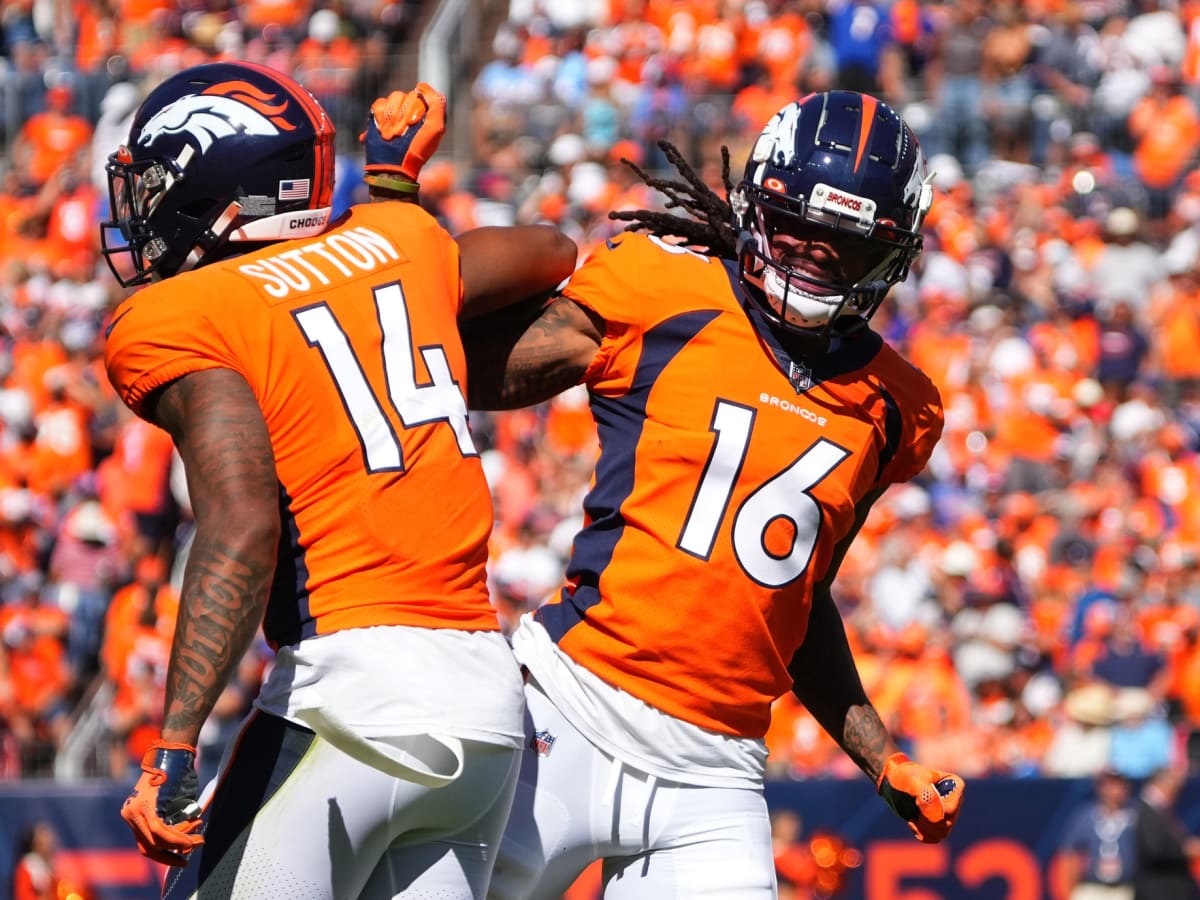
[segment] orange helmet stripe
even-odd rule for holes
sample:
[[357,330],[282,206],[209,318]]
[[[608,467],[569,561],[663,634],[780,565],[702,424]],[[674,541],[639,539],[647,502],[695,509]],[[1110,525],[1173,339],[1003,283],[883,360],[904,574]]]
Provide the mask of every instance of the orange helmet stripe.
[[288,89],[293,99],[297,101],[310,119],[316,134],[315,145],[314,188],[317,192],[313,199],[313,208],[331,206],[333,177],[335,128],[327,113],[306,88],[289,76],[274,69],[257,63],[239,61],[237,65],[271,76]]
[[862,94],[863,103],[861,111],[860,126],[853,172],[857,172],[859,168],[868,143],[868,139],[873,125],[878,103],[876,99],[870,95]]

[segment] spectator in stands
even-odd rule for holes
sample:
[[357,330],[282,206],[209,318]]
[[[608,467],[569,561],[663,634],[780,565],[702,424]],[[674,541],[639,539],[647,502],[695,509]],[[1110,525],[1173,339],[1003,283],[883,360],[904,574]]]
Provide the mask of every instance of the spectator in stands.
[[778,900],[802,900],[811,896],[811,890],[816,880],[816,866],[811,852],[803,841],[803,823],[799,814],[792,809],[784,808],[772,812],[770,817],[772,847],[778,884]]
[[1164,228],[1174,197],[1189,164],[1193,162],[1200,147],[1200,116],[1191,97],[1183,92],[1179,68],[1160,64],[1150,71],[1150,90],[1133,108],[1129,115],[1128,128],[1134,143],[1133,169],[1146,192],[1146,209],[1148,224],[1154,237],[1161,241],[1169,237]]
[[1118,302],[1125,302],[1138,312],[1149,304],[1154,285],[1162,281],[1166,273],[1161,251],[1147,240],[1143,232],[1142,218],[1137,211],[1127,206],[1117,206],[1104,217],[1104,242],[1088,272],[1088,294],[1095,299],[1102,313],[1108,311]]
[[[1162,257],[1167,277],[1153,294],[1147,310],[1147,318],[1155,343],[1152,347],[1164,382],[1163,390],[1169,403],[1174,407],[1188,393],[1200,385],[1200,355],[1194,351],[1200,344],[1200,236],[1200,223],[1194,222],[1174,237]],[[1198,205],[1196,214],[1200,217],[1200,194],[1192,196]]]
[[1042,23],[1047,30],[1035,49],[1035,55],[1030,67],[1036,94],[1032,102],[1031,162],[1040,166],[1048,162],[1051,143],[1062,140],[1063,130],[1084,133],[1091,125],[1088,112],[1092,95],[1100,76],[1092,52],[1098,42],[1098,37],[1082,6],[1076,3],[1065,3],[1045,8]]
[[354,129],[361,120],[350,120],[349,115],[362,111],[361,104],[350,101],[349,92],[355,81],[362,55],[360,43],[347,34],[344,21],[334,9],[324,8],[315,11],[309,19],[306,38],[297,45],[294,60],[294,76],[305,85],[329,112],[337,128],[348,131]]
[[59,606],[72,611],[68,647],[72,669],[81,687],[97,672],[104,633],[104,620],[115,587],[126,571],[125,551],[120,542],[117,525],[93,496],[85,494],[68,511],[56,529],[56,538],[48,563],[48,576],[56,591],[56,601]]
[[1069,890],[1068,900],[1134,900],[1134,879],[1138,864],[1135,835],[1136,817],[1129,780],[1115,770],[1106,769],[1095,778],[1095,799],[1077,812],[1067,824],[1060,846],[1067,854],[1065,882]]
[[32,188],[41,188],[68,163],[74,168],[79,168],[84,156],[90,151],[93,127],[91,122],[74,112],[75,92],[68,82],[61,81],[47,88],[45,96],[47,109],[31,116],[20,128],[13,145],[11,158],[24,184]]
[[169,436],[159,429],[133,415],[121,406],[117,414],[116,435],[112,451],[97,467],[97,486],[100,501],[110,516],[121,517],[120,526],[130,537],[131,549],[134,554],[152,554],[168,552],[177,518],[177,508],[169,489],[169,479],[173,450]]
[[828,14],[827,34],[836,62],[836,83],[841,88],[879,95],[890,103],[904,95],[899,80],[899,61],[890,18],[884,5],[871,0],[849,0],[845,3],[835,4]]
[[21,831],[16,845],[12,889],[12,900],[65,900],[89,896],[87,885],[66,879],[58,859],[59,841],[58,835],[51,823],[45,820],[35,820]]
[[980,46],[983,112],[990,130],[989,139],[992,154],[1001,159],[1027,163],[1030,156],[1030,108],[1033,95],[1033,85],[1030,64],[1035,48],[1035,29],[1028,20],[1023,4],[1015,0],[1001,0],[990,8],[994,23]]
[[138,772],[139,763],[161,729],[168,661],[178,602],[171,591],[170,609],[160,613],[157,601],[166,588],[149,589],[163,576],[161,561],[146,556],[139,566],[142,579],[151,583],[132,585],[115,596],[101,653],[103,670],[112,687],[112,700],[107,722],[110,739],[110,773],[113,778],[127,781]]
[[1129,600],[1121,600],[1116,606],[1111,629],[1097,656],[1083,674],[1096,679],[1114,688],[1137,688],[1147,691],[1156,703],[1164,698],[1169,675],[1161,653],[1147,647]]
[[45,775],[51,771],[55,754],[66,734],[70,709],[69,700],[74,683],[67,655],[67,635],[70,624],[67,613],[44,599],[45,584],[43,574],[32,569],[10,580],[5,591],[5,603],[0,608],[0,637],[5,647],[8,679],[13,691],[13,699],[7,718],[21,755],[23,772]]
[[991,25],[981,0],[962,0],[945,8],[945,19],[936,30],[935,49],[926,71],[926,82],[933,109],[933,121],[926,142],[930,156],[945,152],[955,156],[969,175],[973,175],[990,154],[987,123],[984,117],[982,69],[983,45]]
[[1097,683],[1075,686],[1066,695],[1062,706],[1063,714],[1041,764],[1042,772],[1048,776],[1073,778],[1093,777],[1108,768],[1111,756],[1113,712],[1113,692],[1111,688]]
[[1164,705],[1156,700],[1149,690],[1134,687],[1118,688],[1113,698],[1113,721],[1110,757],[1111,766],[1133,781],[1141,781],[1169,763],[1174,749],[1174,731],[1167,719]]
[[642,146],[644,157],[649,168],[659,170],[668,165],[658,142],[666,140],[680,140],[680,130],[687,118],[688,97],[681,81],[679,62],[666,52],[649,59],[643,71],[643,80],[630,110],[630,128],[633,136]]

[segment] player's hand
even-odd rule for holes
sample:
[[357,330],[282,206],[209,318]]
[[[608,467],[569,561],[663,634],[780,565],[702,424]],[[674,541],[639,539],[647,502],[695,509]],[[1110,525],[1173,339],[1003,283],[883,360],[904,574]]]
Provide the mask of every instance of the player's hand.
[[904,753],[895,753],[887,759],[877,785],[878,792],[897,814],[906,821],[918,840],[928,843],[936,843],[946,838],[954,825],[964,793],[965,783],[959,776],[933,770],[911,760]]
[[411,91],[394,91],[385,97],[377,98],[371,106],[366,129],[359,137],[365,144],[365,174],[396,178],[416,182],[423,165],[436,151],[446,128],[446,98],[427,83],[420,83]]
[[133,830],[140,852],[150,860],[173,866],[186,866],[190,852],[203,842],[203,837],[192,833],[199,827],[201,808],[198,802],[198,779],[195,767],[195,749],[189,745],[164,742],[160,740],[153,743],[144,755],[141,767],[143,773],[123,805],[121,815]]

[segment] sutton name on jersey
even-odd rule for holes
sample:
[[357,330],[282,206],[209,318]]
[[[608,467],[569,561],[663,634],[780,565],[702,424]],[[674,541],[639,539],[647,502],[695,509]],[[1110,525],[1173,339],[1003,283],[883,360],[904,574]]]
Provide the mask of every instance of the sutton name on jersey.
[[351,278],[375,270],[378,266],[401,260],[401,254],[385,236],[362,226],[324,236],[322,240],[314,241],[273,256],[261,257],[255,262],[238,266],[239,272],[265,282],[262,289],[272,297],[282,300],[294,291],[301,293],[317,288],[329,286],[333,281]]

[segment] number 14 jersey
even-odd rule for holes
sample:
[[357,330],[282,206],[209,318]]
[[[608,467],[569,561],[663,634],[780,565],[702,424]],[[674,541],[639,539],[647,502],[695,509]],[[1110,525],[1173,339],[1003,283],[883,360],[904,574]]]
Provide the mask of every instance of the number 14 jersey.
[[105,355],[110,378],[125,402],[140,415],[151,392],[186,373],[222,366],[240,373],[254,390],[268,427],[276,461],[283,525],[277,569],[264,625],[265,636],[276,646],[350,627],[385,625],[498,630],[484,577],[492,514],[489,490],[467,426],[465,361],[455,319],[463,301],[457,244],[430,216],[414,204],[382,203],[355,207],[320,237],[277,244],[145,287],[115,311]]

